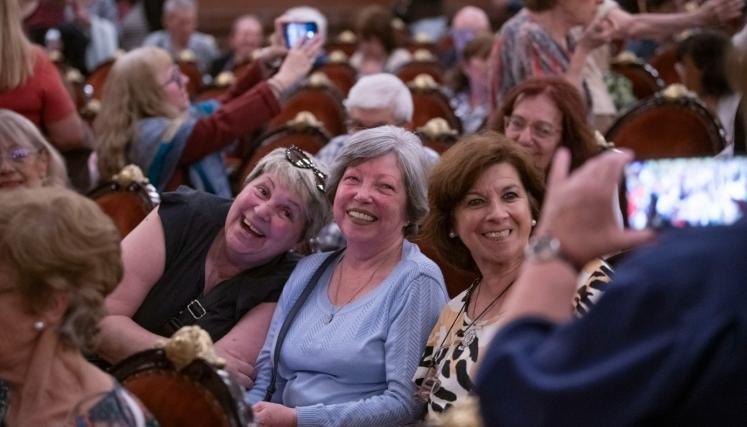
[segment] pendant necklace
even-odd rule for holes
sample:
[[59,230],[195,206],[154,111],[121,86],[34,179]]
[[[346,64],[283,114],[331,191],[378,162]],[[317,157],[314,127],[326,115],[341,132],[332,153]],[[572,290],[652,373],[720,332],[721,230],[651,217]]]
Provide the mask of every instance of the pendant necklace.
[[[370,275],[368,279],[363,285],[358,287],[350,298],[344,303],[338,306],[333,306],[333,310],[325,316],[324,323],[329,324],[332,322],[335,316],[343,307],[347,305],[355,299],[363,289],[365,289],[371,282],[376,273],[380,270],[381,264],[376,267]],[[335,301],[337,301],[339,297],[339,292],[341,285],[344,265],[343,263],[344,253],[340,258],[337,264],[339,265],[339,273],[337,277],[335,293]]]
[[[511,286],[513,284],[510,284],[505,288],[489,303],[487,307],[480,312],[466,327],[463,332],[463,336],[460,344],[458,349],[462,349],[471,345],[477,337],[480,330],[480,327],[476,324],[487,312],[505,293]],[[475,297],[475,310],[476,308],[477,300],[479,296],[481,281],[477,286],[478,288]],[[468,314],[468,306],[471,300],[471,294],[466,302],[465,307],[465,314]]]

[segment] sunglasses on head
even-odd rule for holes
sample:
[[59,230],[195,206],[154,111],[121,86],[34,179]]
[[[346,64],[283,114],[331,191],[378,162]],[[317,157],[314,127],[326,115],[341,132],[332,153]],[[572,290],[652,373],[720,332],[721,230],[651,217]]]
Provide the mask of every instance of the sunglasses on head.
[[285,153],[286,159],[297,168],[308,169],[314,174],[317,189],[324,193],[326,190],[326,181],[327,175],[317,168],[313,162],[301,149],[294,145],[289,146],[291,147],[286,148]]

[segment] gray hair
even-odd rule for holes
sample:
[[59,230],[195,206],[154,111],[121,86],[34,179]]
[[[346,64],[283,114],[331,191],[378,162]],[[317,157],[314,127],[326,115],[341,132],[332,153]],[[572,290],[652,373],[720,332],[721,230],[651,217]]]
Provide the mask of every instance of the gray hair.
[[306,22],[311,21],[316,23],[320,34],[323,40],[326,40],[327,36],[327,19],[318,9],[308,6],[299,6],[297,7],[293,7],[289,9],[283,14],[292,21]]
[[[295,192],[301,196],[304,202],[306,222],[303,232],[302,239],[307,240],[318,235],[322,227],[331,221],[331,206],[326,194],[317,187],[316,179],[311,170],[298,167],[291,163],[286,156],[286,148],[281,147],[273,150],[261,159],[247,177],[244,183],[244,186],[264,173],[273,173]],[[327,166],[307,153],[303,153],[314,162],[314,166],[323,173],[328,174]]]
[[45,185],[57,185],[66,188],[69,184],[66,167],[63,159],[59,152],[47,141],[36,126],[27,118],[13,111],[5,109],[0,109],[0,140],[7,140],[15,142],[18,145],[24,145],[27,140],[31,148],[38,150],[45,150],[49,156],[49,160],[47,170],[47,174],[44,180]]
[[432,164],[427,158],[422,143],[416,135],[402,128],[388,125],[360,131],[352,135],[341,151],[334,163],[327,181],[330,200],[334,200],[341,178],[348,167],[357,165],[369,160],[391,153],[395,154],[404,179],[406,191],[406,213],[408,224],[404,231],[406,238],[417,233],[418,224],[422,221],[428,212],[427,185],[427,176]]
[[407,87],[400,79],[393,75],[385,73],[379,73],[366,76],[360,78],[350,90],[347,98],[344,102],[346,109],[355,108],[372,109],[389,108],[393,109],[393,115],[397,121],[403,124],[411,121],[414,107],[411,93]]
[[195,0],[166,0],[163,5],[163,14],[166,15],[170,14],[178,10],[184,10],[188,9],[197,10],[197,4]]

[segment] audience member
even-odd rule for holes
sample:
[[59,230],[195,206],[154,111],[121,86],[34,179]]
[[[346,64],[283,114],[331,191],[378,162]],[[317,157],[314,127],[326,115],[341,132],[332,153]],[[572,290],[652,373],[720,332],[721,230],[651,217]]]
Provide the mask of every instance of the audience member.
[[586,108],[579,91],[562,77],[541,77],[526,80],[511,90],[504,99],[504,103],[495,115],[496,122],[494,129],[505,132],[506,136],[514,140],[527,150],[538,170],[545,174],[548,170],[557,147],[564,146],[571,150],[572,158],[572,167],[576,168],[600,151],[595,138],[593,130],[586,121]]
[[91,6],[95,4],[95,0],[71,0],[72,12],[72,19],[59,27],[62,44],[62,52],[67,63],[86,74],[92,71],[100,64],[114,57],[118,48],[118,33],[114,22],[98,16],[91,12]]
[[289,279],[278,303],[265,344],[257,361],[257,382],[246,398],[254,405],[255,418],[261,426],[305,426],[318,425],[341,426],[399,425],[410,423],[417,414],[412,377],[427,337],[447,296],[443,278],[437,266],[420,252],[417,246],[407,241],[427,212],[426,181],[428,163],[416,136],[400,128],[386,126],[357,132],[340,154],[329,178],[329,196],[333,201],[333,215],[348,243],[344,250],[312,255],[301,261]]
[[448,23],[443,11],[443,0],[398,0],[395,5],[395,11],[400,18],[408,25],[410,33],[414,36],[422,35],[426,37],[431,41],[435,42],[445,35],[448,29]]
[[450,29],[450,33],[453,43],[453,48],[446,55],[444,62],[448,69],[457,65],[457,63],[462,57],[462,53],[467,43],[481,34],[492,33],[489,19],[486,13],[480,8],[473,6],[465,6],[457,11],[453,17]]
[[104,314],[103,298],[115,287],[123,272],[118,231],[94,202],[70,191],[58,188],[36,188],[0,192],[0,322],[3,333],[0,349],[0,424],[10,426],[89,426],[93,425],[156,426],[156,422],[116,380],[87,362],[80,352],[92,349],[97,333],[97,324]]
[[740,110],[742,106],[742,96],[733,89],[727,76],[727,65],[726,60],[732,47],[729,37],[720,32],[712,31],[703,31],[692,34],[680,43],[677,50],[677,61],[676,68],[684,84],[699,97],[719,120],[723,126],[726,133],[727,146],[722,153],[728,155],[734,154],[735,144],[742,149],[745,136],[745,125]]
[[[494,106],[500,105],[509,90],[527,78],[545,75],[563,75],[574,85],[583,91],[588,101],[589,95],[583,80],[582,71],[588,55],[594,49],[609,41],[612,33],[612,28],[604,16],[595,18],[597,7],[601,0],[546,1],[536,0],[524,0],[525,8],[504,24],[495,40],[491,57],[492,91]],[[578,41],[571,37],[570,30],[577,26],[584,26],[584,31]]]
[[[432,418],[464,400],[472,390],[472,370],[489,342],[495,328],[504,322],[502,313],[525,258],[524,250],[536,224],[544,194],[544,180],[523,152],[504,136],[490,132],[464,138],[447,151],[431,173],[428,191],[430,210],[423,227],[425,241],[432,242],[439,256],[458,269],[477,274],[477,279],[445,306],[428,340],[414,380],[427,413]],[[565,301],[566,310],[580,315],[586,313],[607,287],[611,270],[603,261],[596,260],[588,264],[578,277],[576,295],[570,295]]]
[[173,56],[177,56],[182,51],[187,49],[193,52],[199,69],[204,74],[208,72],[211,63],[218,55],[218,50],[213,37],[196,31],[197,17],[197,7],[196,0],[167,0],[163,5],[163,29],[150,34],[143,43],[146,46],[155,46],[164,49]]
[[193,187],[224,196],[231,196],[226,170],[219,151],[237,138],[262,126],[279,112],[278,98],[286,90],[306,75],[321,46],[321,39],[315,38],[290,51],[277,74],[263,82],[263,60],[257,61],[219,102],[212,101],[191,105],[186,90],[187,77],[183,75],[165,51],[154,47],[138,48],[119,58],[112,68],[102,99],[102,108],[93,126],[100,142],[97,148],[99,171],[105,181],[131,161],[141,167],[155,187],[161,191],[175,189],[180,183],[187,182]]
[[33,123],[23,116],[10,110],[0,109],[0,191],[20,187],[27,187],[32,188],[49,185],[68,187],[68,179],[64,162],[57,150],[48,143]]
[[357,28],[358,44],[356,52],[350,57],[350,64],[358,71],[359,75],[367,75],[385,72],[392,73],[413,58],[408,50],[397,46],[395,35],[392,26],[393,15],[389,10],[379,5],[372,5],[360,10],[357,19]]
[[[413,111],[413,105],[412,96],[409,90],[400,79],[390,74],[385,73],[361,77],[351,89],[344,103],[346,108],[348,119],[347,127],[348,133],[334,138],[330,141],[316,154],[316,158],[330,165],[334,163],[350,141],[353,135],[359,131],[385,125],[391,125],[406,128],[410,127]],[[331,250],[343,247],[346,243],[337,224],[332,223],[325,227],[317,240],[317,247],[322,250]],[[427,147],[421,147],[433,164],[438,160],[438,153]]]
[[97,353],[111,363],[151,347],[160,337],[168,337],[183,326],[195,324],[206,330],[214,341],[218,354],[227,360],[228,367],[245,387],[252,384],[254,363],[261,348],[276,301],[298,259],[290,250],[298,243],[315,235],[328,220],[330,209],[324,191],[326,175],[309,160],[303,152],[295,148],[277,148],[262,159],[248,177],[244,188],[234,201],[187,189],[163,195],[161,205],[126,237],[122,243],[125,272],[123,280],[107,301],[108,315],[101,324],[103,339]]
[[27,117],[47,135],[53,145],[62,152],[81,147],[85,144],[85,135],[83,123],[76,111],[73,102],[64,86],[59,73],[42,49],[31,44],[24,34],[21,25],[17,0],[5,0],[0,2],[0,61],[3,65],[0,69],[0,107],[13,110]]
[[210,73],[214,77],[224,71],[233,71],[235,67],[251,61],[256,50],[262,47],[263,41],[263,35],[262,24],[256,16],[252,15],[243,15],[236,19],[233,24],[229,42],[231,51],[212,62]]
[[[492,341],[481,365],[476,384],[483,418],[491,424],[531,426],[547,424],[597,425],[601,420],[614,425],[668,424],[673,425],[738,425],[747,417],[747,322],[747,293],[744,286],[747,265],[739,260],[747,247],[747,220],[741,220],[737,225],[666,231],[654,245],[633,255],[618,269],[614,285],[587,316],[571,322],[562,301],[572,295],[577,267],[595,256],[639,245],[652,237],[652,231],[620,230],[610,202],[615,196],[624,164],[631,160],[632,154],[606,153],[567,177],[570,154],[563,148],[554,160],[544,210],[529,256],[503,314],[507,323]],[[594,239],[578,239],[584,235],[593,235]]]
[[451,80],[450,88],[454,95],[451,102],[452,108],[461,121],[463,129],[463,134],[467,135],[478,131],[485,123],[490,109],[488,61],[492,44],[492,36],[486,33],[477,36],[468,42],[460,51],[459,62]]

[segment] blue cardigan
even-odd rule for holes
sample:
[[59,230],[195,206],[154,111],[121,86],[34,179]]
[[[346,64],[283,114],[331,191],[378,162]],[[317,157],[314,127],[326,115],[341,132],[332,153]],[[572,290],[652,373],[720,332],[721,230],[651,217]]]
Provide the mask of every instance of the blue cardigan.
[[[351,303],[341,307],[332,306],[328,297],[328,286],[334,263],[325,272],[299,312],[286,336],[279,361],[277,388],[272,401],[297,409],[298,426],[387,426],[404,424],[413,420],[417,410],[412,379],[427,338],[447,297],[443,277],[438,267],[413,244],[405,241],[401,261],[379,286]],[[307,257],[299,263],[289,279],[279,301],[263,348],[257,360],[257,376],[254,388],[247,393],[246,399],[250,404],[262,400],[269,383],[276,335],[291,307],[317,268],[329,254],[324,253]],[[335,312],[332,322],[326,323],[329,314]]]

